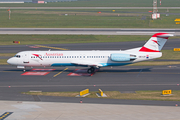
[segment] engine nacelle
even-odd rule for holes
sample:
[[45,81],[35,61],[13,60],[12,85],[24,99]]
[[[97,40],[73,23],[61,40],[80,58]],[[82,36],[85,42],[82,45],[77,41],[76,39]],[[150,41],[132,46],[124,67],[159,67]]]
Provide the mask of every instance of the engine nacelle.
[[111,58],[112,61],[119,62],[126,62],[131,61],[136,59],[136,55],[125,54],[117,53],[112,53],[110,58]]

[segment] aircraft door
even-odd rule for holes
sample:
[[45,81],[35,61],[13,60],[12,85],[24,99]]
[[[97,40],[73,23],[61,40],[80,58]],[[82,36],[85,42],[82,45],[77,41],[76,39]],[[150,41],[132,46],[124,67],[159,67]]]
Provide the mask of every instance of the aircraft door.
[[24,54],[23,59],[23,63],[29,63],[29,53],[27,52],[25,53]]

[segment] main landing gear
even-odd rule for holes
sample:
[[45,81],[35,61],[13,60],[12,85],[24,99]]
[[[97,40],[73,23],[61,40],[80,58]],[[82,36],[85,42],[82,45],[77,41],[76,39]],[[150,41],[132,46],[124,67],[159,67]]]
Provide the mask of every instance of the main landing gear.
[[95,68],[93,67],[90,68],[86,71],[89,73],[94,73],[95,72]]

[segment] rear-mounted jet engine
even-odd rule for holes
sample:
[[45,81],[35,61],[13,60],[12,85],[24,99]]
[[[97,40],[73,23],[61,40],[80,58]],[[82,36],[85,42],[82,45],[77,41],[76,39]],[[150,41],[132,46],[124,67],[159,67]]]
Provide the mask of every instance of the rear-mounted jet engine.
[[126,54],[117,53],[113,53],[112,55],[111,53],[111,60],[115,62],[123,62],[132,61],[136,59],[136,55]]

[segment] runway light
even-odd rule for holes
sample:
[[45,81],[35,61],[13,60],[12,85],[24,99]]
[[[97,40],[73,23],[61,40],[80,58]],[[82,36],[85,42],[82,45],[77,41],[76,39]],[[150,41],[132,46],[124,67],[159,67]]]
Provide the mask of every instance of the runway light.
[[95,84],[94,87],[96,86]]
[[180,85],[178,84],[177,84],[178,86]]
[[178,104],[174,105],[177,106],[178,106]]
[[12,86],[7,86],[10,88]]
[[82,103],[82,100],[80,100],[80,103]]

